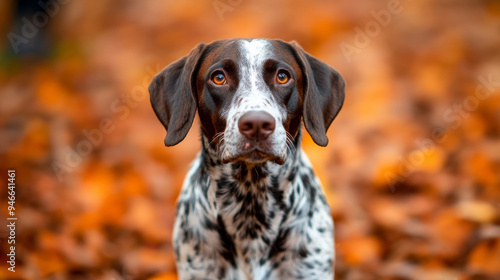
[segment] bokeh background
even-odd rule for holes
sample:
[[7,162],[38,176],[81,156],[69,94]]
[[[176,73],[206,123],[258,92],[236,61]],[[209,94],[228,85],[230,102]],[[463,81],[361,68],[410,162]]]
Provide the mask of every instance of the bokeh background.
[[[217,0],[211,1],[82,1],[72,0],[12,1],[0,1],[0,198],[1,228],[0,279],[176,279],[171,240],[176,198],[189,165],[200,148],[197,121],[185,141],[172,148],[163,147],[164,129],[153,113],[146,88],[154,74],[173,61],[185,55],[198,43],[233,37],[262,37],[295,40],[308,52],[336,68],[347,81],[345,105],[329,131],[330,144],[325,148],[317,147],[306,134],[303,145],[323,183],[336,225],[336,280],[385,279],[426,280],[500,279],[500,2],[495,0],[284,1]],[[16,273],[7,271],[7,169],[16,169]]]

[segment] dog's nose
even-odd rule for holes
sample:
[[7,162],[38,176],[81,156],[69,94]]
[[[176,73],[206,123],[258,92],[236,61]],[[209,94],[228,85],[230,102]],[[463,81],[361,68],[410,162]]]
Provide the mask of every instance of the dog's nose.
[[246,113],[241,116],[238,122],[238,127],[240,132],[245,136],[250,139],[255,140],[265,140],[274,132],[275,128],[275,120],[269,113],[262,111],[251,111]]

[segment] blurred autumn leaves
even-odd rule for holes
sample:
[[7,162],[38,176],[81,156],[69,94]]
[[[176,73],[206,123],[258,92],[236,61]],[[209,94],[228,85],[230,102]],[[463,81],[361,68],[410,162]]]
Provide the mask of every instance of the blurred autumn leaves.
[[[500,46],[500,6],[498,1],[400,1],[398,10],[371,36],[368,44],[354,46],[359,50],[346,57],[341,44],[355,44],[358,29],[363,31],[388,9],[389,1],[365,1],[360,2],[338,1],[242,1],[225,11],[222,19],[212,1],[67,1],[40,31],[50,44],[49,52],[17,55],[8,44],[17,1],[2,1],[0,27],[2,34],[0,78],[0,124],[1,178],[6,181],[6,169],[17,169],[18,243],[18,270],[14,276],[7,273],[5,258],[5,229],[1,229],[0,279],[175,279],[175,266],[170,242],[177,194],[190,162],[199,150],[199,131],[196,125],[182,144],[168,149],[163,146],[164,129],[154,115],[144,90],[153,75],[169,63],[186,54],[199,42],[232,37],[265,37],[295,40],[309,52],[339,70],[347,82],[346,99],[343,109],[329,131],[330,145],[326,148],[317,147],[306,134],[303,145],[323,183],[336,223],[337,279],[428,279],[433,280],[500,279]],[[6,215],[6,195],[3,191],[0,202],[0,214]],[[64,163],[70,167],[58,175],[54,162]]]

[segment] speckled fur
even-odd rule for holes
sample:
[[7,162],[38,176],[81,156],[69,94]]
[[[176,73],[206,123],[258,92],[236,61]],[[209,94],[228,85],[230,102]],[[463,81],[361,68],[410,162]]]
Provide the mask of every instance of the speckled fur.
[[[332,263],[334,259],[333,232],[333,224],[328,206],[319,183],[306,156],[299,148],[289,152],[287,162],[282,166],[269,162],[251,167],[241,164],[221,164],[218,159],[216,150],[212,148],[205,137],[203,137],[203,150],[194,162],[184,184],[179,200],[173,240],[180,279],[316,279],[320,280],[332,279]],[[298,136],[295,145],[299,144]]]

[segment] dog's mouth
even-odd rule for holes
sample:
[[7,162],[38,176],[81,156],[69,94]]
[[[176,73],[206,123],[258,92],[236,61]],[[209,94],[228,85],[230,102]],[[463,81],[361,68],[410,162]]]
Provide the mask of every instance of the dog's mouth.
[[252,145],[249,143],[245,143],[241,151],[233,156],[227,157],[222,157],[221,159],[222,163],[239,162],[244,162],[252,164],[260,164],[269,161],[273,162],[277,164],[282,165],[285,163],[286,153],[282,156],[276,155],[267,149],[262,148],[258,145]]

